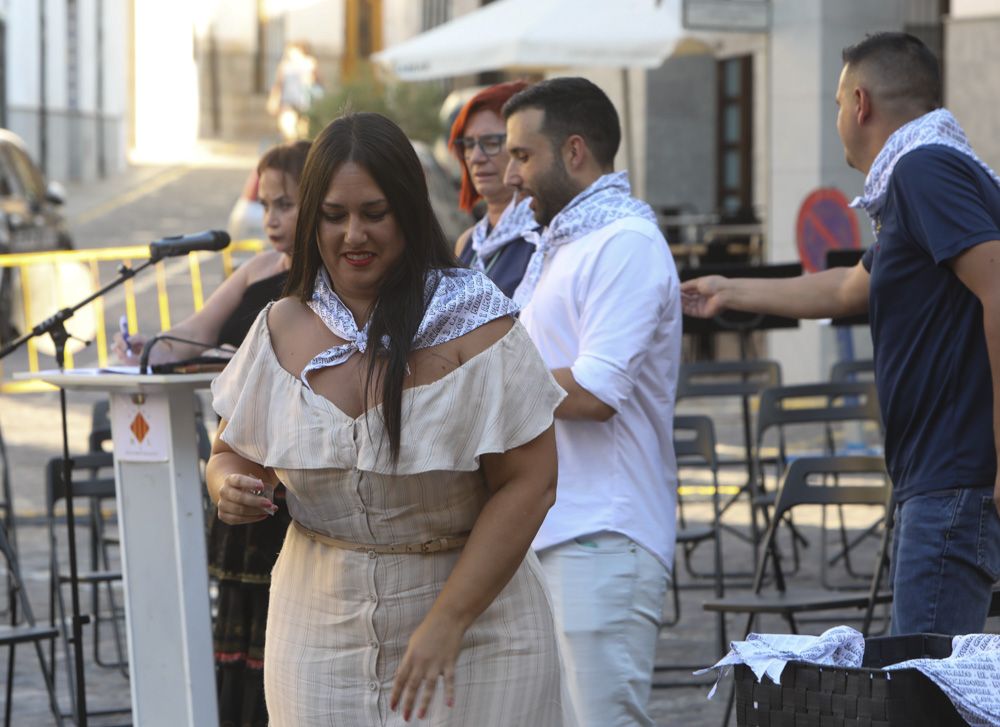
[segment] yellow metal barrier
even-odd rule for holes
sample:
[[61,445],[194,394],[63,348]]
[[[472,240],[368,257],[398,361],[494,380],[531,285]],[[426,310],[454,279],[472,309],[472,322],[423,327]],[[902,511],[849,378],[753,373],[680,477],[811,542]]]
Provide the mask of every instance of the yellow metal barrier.
[[[122,246],[124,247],[0,255],[0,273],[6,268],[15,269],[23,280],[25,270],[37,265],[51,265],[56,271],[61,263],[82,263],[88,271],[92,290],[101,288],[99,262],[115,262],[131,266],[133,261],[149,258],[149,246]],[[109,344],[104,303],[100,298],[91,303],[95,324],[94,344],[97,348],[97,365],[103,367],[109,364]],[[204,306],[204,295],[201,266],[204,261],[215,258],[211,253],[193,253],[188,255],[187,273],[191,286],[193,307],[196,312]],[[154,266],[160,331],[171,328],[170,303],[167,284],[167,273],[164,263]],[[223,274],[227,277],[233,272],[233,253],[255,253],[265,249],[262,240],[251,239],[233,242],[221,254]],[[0,394],[44,391],[54,388],[37,379],[13,381],[4,377],[4,366],[0,361]],[[125,313],[130,333],[138,333],[139,328],[135,286],[135,278],[124,283]],[[23,311],[22,331],[38,323],[42,316],[33,314],[30,285],[21,285],[21,303]],[[39,353],[34,338],[27,343],[28,371],[39,372]],[[56,298],[60,307],[71,305],[84,295],[73,296],[56,284]],[[66,367],[73,368],[73,357],[71,351],[66,352]],[[44,311],[42,315],[50,315],[53,311]]]

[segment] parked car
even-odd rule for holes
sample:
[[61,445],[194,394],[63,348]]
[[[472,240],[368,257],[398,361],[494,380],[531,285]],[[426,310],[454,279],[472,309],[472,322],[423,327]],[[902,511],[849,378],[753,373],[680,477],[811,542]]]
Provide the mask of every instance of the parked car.
[[[425,172],[432,206],[449,242],[455,242],[465,229],[476,220],[458,208],[458,187],[436,161],[429,147],[422,142],[412,141],[414,148]],[[263,210],[257,198],[258,177],[255,169],[249,174],[240,196],[230,212],[227,229],[232,239],[265,239],[263,227]]]
[[[30,158],[25,144],[16,134],[0,128],[0,254],[72,249],[72,240],[64,217],[60,209],[64,202],[65,192],[58,183],[51,182],[47,184],[42,173]],[[0,341],[6,340],[14,334],[11,318],[15,273],[12,268],[0,268]]]

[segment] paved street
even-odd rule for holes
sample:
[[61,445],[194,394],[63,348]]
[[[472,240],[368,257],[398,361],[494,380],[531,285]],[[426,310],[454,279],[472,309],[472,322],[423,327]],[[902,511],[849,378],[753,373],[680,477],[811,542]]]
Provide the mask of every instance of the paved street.
[[[228,212],[255,160],[257,149],[228,147],[209,150],[197,164],[177,167],[140,167],[106,183],[69,190],[69,211],[79,247],[143,244],[160,237],[224,226]],[[22,564],[37,615],[48,619],[48,532],[42,520],[45,462],[60,453],[57,395],[48,393],[0,396],[0,422],[10,455],[16,508],[21,520],[18,534]],[[704,580],[695,581],[682,567],[677,569],[682,586],[680,623],[661,630],[657,660],[660,665],[709,665],[715,661],[715,621],[701,611],[700,602],[710,594]],[[654,690],[652,702],[657,725],[719,726],[727,689],[709,703],[706,687]],[[52,725],[37,664],[29,646],[18,648],[13,725]],[[92,709],[129,705],[128,682],[118,671],[95,666],[89,641],[86,646],[88,693]],[[94,397],[70,394],[69,419],[72,450],[84,451]],[[703,403],[684,407],[688,413],[710,413],[716,421],[721,441],[731,448],[739,441],[737,409]],[[727,534],[723,548],[728,572],[748,571],[751,566],[751,551],[744,541]],[[806,564],[796,582],[816,582],[818,546],[805,551]],[[691,523],[707,522],[710,511],[703,498],[685,510]],[[727,522],[739,531],[746,531],[746,506],[742,503],[728,513]],[[851,531],[860,531],[872,520],[872,510],[849,511]],[[57,653],[59,687],[64,709],[68,706],[64,656]],[[813,545],[819,542],[818,520],[795,521]],[[707,545],[695,551],[694,563],[697,570],[709,571],[712,555]],[[157,319],[154,310],[141,310],[142,330],[153,330]],[[110,656],[113,644],[107,629],[99,646],[105,656]],[[783,631],[781,622],[765,621],[759,631]],[[728,472],[723,482],[738,485],[742,480],[739,472]],[[873,555],[874,543],[870,538],[863,546],[862,561]],[[687,473],[689,484],[704,484],[704,473]],[[96,719],[94,725],[121,724],[121,719]],[[819,632],[831,624],[806,624],[807,631]],[[737,636],[741,625],[729,623],[729,636]],[[65,563],[64,533],[59,530],[60,550]],[[684,673],[658,675],[663,680],[684,677]],[[84,608],[89,611],[89,592],[84,592]],[[86,639],[92,639],[90,627],[85,628]],[[82,548],[88,533],[80,532]],[[6,673],[6,659],[0,671]]]

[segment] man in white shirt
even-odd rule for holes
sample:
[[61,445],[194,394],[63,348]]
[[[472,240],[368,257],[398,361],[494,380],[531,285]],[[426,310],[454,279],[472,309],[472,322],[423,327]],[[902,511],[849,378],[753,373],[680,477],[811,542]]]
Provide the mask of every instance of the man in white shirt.
[[630,727],[653,724],[647,713],[657,633],[672,566],[675,537],[676,465],[672,442],[672,426],[682,330],[679,283],[672,257],[649,206],[631,196],[626,172],[613,173],[613,161],[621,139],[616,110],[601,89],[583,78],[560,78],[544,81],[513,96],[506,105],[508,165],[505,182],[531,198],[536,219],[544,228],[514,299],[523,306],[521,319],[567,397],[555,411],[559,467],[557,500],[533,543],[546,572],[562,634],[570,691],[579,716],[587,727]]

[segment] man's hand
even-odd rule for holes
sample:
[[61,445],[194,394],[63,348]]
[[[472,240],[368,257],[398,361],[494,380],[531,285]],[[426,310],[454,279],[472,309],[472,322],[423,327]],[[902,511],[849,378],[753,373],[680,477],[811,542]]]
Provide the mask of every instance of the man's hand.
[[726,307],[721,295],[727,279],[721,276],[714,275],[692,279],[681,284],[681,297],[683,312],[687,315],[703,318],[711,318],[724,311]]

